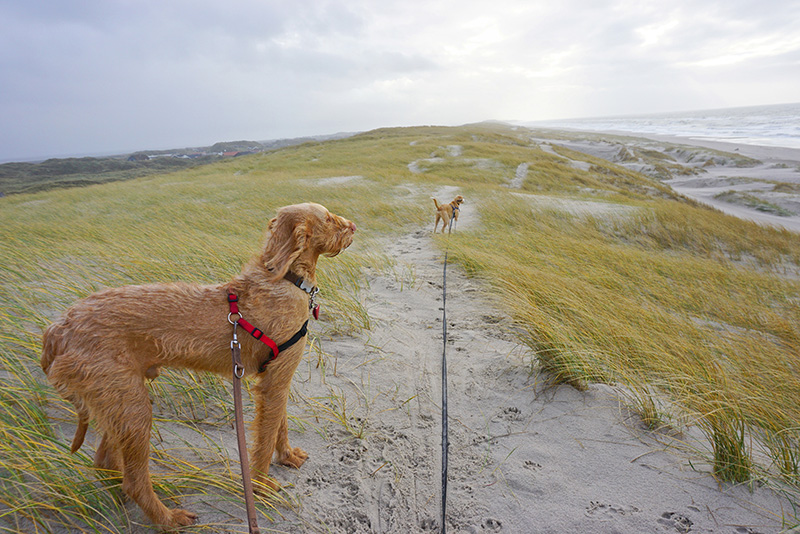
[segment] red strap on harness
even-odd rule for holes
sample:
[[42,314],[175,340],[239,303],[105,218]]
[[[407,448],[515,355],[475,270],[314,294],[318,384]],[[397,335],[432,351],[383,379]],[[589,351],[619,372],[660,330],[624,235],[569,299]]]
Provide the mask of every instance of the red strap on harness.
[[239,315],[238,323],[242,328],[256,339],[269,346],[272,351],[272,359],[277,358],[280,351],[276,342],[273,340],[262,331],[255,327],[243,318],[239,312],[238,305],[238,297],[233,294],[229,294],[228,299],[231,315]]

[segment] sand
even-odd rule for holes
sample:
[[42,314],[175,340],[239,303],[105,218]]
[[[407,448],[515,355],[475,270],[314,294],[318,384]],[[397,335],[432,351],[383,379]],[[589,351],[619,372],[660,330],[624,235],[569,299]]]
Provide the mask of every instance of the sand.
[[[439,532],[442,509],[441,362],[445,346],[448,365],[449,459],[447,475],[446,530],[453,533],[689,533],[763,534],[787,532],[791,503],[760,483],[738,486],[718,483],[711,474],[709,443],[689,424],[679,432],[651,432],[627,409],[625,391],[597,384],[582,392],[568,386],[548,387],[546,378],[538,373],[528,350],[513,336],[509,319],[492,301],[485,284],[469,278],[454,264],[447,265],[447,342],[442,329],[443,253],[435,247],[430,226],[374,245],[398,260],[395,273],[365,272],[365,297],[374,328],[352,336],[320,337],[324,366],[319,366],[319,353],[311,351],[296,373],[290,405],[292,444],[304,448],[311,457],[299,470],[274,465],[271,474],[287,488],[285,494],[294,506],[278,506],[275,522],[261,516],[262,532],[313,533],[396,533]],[[228,531],[246,532],[243,509],[233,504],[223,508],[186,495],[181,504],[199,513],[201,524],[226,524]],[[464,231],[479,223],[475,199],[466,199],[456,231]],[[713,175],[706,186],[696,182],[684,186],[700,199],[723,178]],[[236,458],[233,431],[219,435],[220,443]],[[440,200],[448,200],[461,191],[452,186],[433,193]],[[341,413],[344,406],[346,424],[325,417],[325,413]],[[318,336],[326,329],[324,319],[310,328]],[[585,205],[567,204],[562,209],[585,209]],[[142,521],[139,510],[130,508],[135,520]],[[526,169],[519,169],[515,178],[524,179]],[[549,209],[560,204],[542,201]]]

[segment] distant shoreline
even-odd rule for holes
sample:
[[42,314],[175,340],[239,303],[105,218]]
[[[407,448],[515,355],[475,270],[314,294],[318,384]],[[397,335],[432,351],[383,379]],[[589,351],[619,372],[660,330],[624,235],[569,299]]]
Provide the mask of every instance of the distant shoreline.
[[618,131],[606,131],[601,133],[638,137],[665,142],[703,147],[728,152],[736,152],[749,157],[763,161],[788,162],[800,163],[800,149],[786,147],[759,145],[732,142],[712,141],[698,138],[673,135],[635,133]]
[[[734,216],[759,223],[800,233],[800,217],[797,213],[797,206],[800,201],[800,196],[790,193],[777,197],[763,190],[758,184],[780,181],[800,184],[800,149],[705,140],[689,136],[654,134],[616,130],[591,130],[547,127],[541,130],[547,130],[603,136],[623,137],[632,140],[621,144],[636,144],[637,139],[644,143],[651,142],[710,149],[751,158],[760,161],[758,165],[745,168],[724,165],[708,167],[703,175],[686,177],[676,176],[664,182],[680,194]],[[795,215],[783,216],[765,212],[721,199],[719,195],[731,190],[730,177],[748,182],[743,193],[760,196],[776,203],[784,203],[784,207],[791,208]],[[584,141],[583,151],[625,166],[625,162],[619,162],[596,150],[595,142]],[[581,150],[578,146],[582,142],[573,142],[569,148]],[[664,152],[665,147],[657,150]]]
[[522,127],[534,130],[541,130],[564,131],[578,134],[583,133],[601,135],[608,135],[643,139],[674,144],[693,146],[733,153],[738,153],[748,157],[766,162],[787,162],[800,164],[800,148],[752,144],[703,139],[698,137],[666,134],[648,133],[625,130],[572,128],[564,126],[551,126],[521,125]]

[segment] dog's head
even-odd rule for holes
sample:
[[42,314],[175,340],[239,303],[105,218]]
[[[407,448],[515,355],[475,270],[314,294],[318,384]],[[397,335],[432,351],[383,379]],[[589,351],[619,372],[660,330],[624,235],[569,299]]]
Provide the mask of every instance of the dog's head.
[[276,216],[269,223],[268,227],[270,234],[266,244],[263,257],[265,265],[274,274],[276,279],[283,277],[293,262],[306,252],[314,262],[320,254],[332,257],[338,254],[352,243],[356,227],[354,223],[344,218],[331,213],[322,205],[314,203],[305,203],[280,208]]
[[459,205],[466,201],[465,200],[463,196],[459,195],[457,196],[456,196],[452,202],[453,203],[457,205]]

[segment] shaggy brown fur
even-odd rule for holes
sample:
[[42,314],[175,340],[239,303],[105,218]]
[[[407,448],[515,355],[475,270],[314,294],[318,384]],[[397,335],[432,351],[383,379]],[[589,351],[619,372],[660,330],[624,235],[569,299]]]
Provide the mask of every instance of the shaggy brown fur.
[[[309,317],[309,294],[283,278],[289,270],[316,286],[315,269],[319,255],[335,256],[351,244],[356,227],[351,221],[332,214],[320,204],[308,203],[281,208],[269,224],[270,233],[262,252],[228,283],[204,286],[180,283],[122,287],[98,292],[76,303],[45,331],[41,366],[56,389],[76,406],[80,420],[72,446],[73,453],[81,446],[90,419],[104,433],[93,460],[97,468],[122,472],[122,490],[133,499],[156,525],[169,529],[192,524],[197,515],[183,509],[168,509],[154,494],[149,472],[150,435],[152,410],[145,379],[157,377],[161,366],[208,371],[231,377],[230,342],[233,330],[227,319],[229,311],[227,293],[237,293],[242,316],[280,343],[292,337]],[[251,454],[254,480],[276,490],[280,487],[268,474],[273,453],[279,463],[299,468],[309,456],[303,450],[289,446],[286,407],[292,377],[305,347],[304,337],[268,365],[255,387],[256,407]],[[254,375],[269,354],[267,346],[248,335],[241,335],[241,356],[248,375]]]
[[437,200],[433,198],[436,209],[434,232],[436,234],[436,229],[439,222],[441,219],[443,225],[442,228],[442,233],[444,233],[445,229],[453,218],[457,221],[459,216],[460,206],[465,200],[461,195],[457,195],[449,204],[439,204]]

